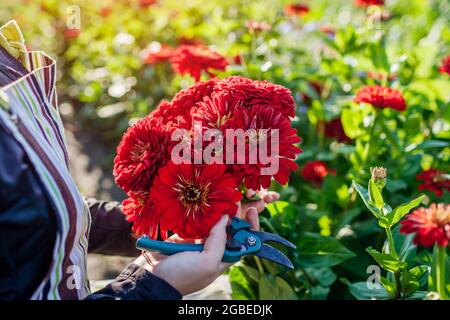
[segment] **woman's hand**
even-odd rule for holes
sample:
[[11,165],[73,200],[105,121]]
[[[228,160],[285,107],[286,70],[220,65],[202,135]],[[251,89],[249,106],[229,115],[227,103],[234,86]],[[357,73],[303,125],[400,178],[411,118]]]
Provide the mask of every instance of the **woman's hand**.
[[280,196],[277,192],[270,191],[264,190],[256,192],[251,189],[247,191],[246,196],[247,198],[251,198],[256,195],[260,198],[260,200],[243,203],[239,202],[239,207],[237,215],[240,218],[245,220],[250,223],[252,230],[259,230],[259,215],[264,209],[266,205],[273,202],[278,200]]
[[[226,228],[229,219],[226,214],[211,230],[209,236],[205,241],[203,251],[199,252],[183,252],[168,256],[153,252],[145,252],[139,257],[134,262],[166,281],[179,291],[183,295],[197,291],[209,285],[229,267],[232,263],[225,263],[221,261],[223,256],[227,239]],[[275,201],[279,198],[279,194],[275,192],[268,192],[266,191],[257,193],[262,200],[241,204],[240,202],[237,216],[248,221],[254,231],[259,229],[259,219],[258,214],[264,210],[265,204]],[[184,240],[175,235],[166,240],[177,243],[192,243],[192,240]],[[256,193],[251,191],[246,194],[248,198],[252,197]]]

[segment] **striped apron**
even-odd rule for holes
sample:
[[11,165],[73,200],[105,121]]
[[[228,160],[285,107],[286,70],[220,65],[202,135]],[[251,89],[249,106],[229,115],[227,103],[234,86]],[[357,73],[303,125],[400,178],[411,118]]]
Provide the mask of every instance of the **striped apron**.
[[47,192],[49,199],[53,206],[57,224],[57,233],[53,253],[52,263],[45,277],[32,295],[32,299],[83,299],[89,292],[89,287],[86,270],[87,241],[90,223],[90,214],[86,204],[69,172],[66,145],[62,122],[58,110],[55,86],[56,62],[42,52],[30,51],[25,54],[26,60],[24,64],[30,72],[25,76],[10,84],[0,88],[0,121],[10,133],[22,146]]

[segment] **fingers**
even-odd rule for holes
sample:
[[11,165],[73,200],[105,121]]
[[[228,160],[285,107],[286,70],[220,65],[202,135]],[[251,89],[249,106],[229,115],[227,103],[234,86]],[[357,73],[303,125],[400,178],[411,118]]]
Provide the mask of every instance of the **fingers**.
[[165,241],[175,243],[181,243],[194,244],[198,242],[196,239],[185,239],[181,238],[176,234],[174,234]]
[[252,231],[253,230],[258,231],[260,226],[259,218],[257,209],[253,207],[251,207],[247,209],[246,214],[246,220],[250,223]]
[[246,193],[246,197],[249,199],[250,199],[257,193],[252,189],[248,189]]
[[244,218],[245,218],[245,214],[247,210],[251,207],[255,208],[259,214],[261,212],[265,209],[265,203],[263,200],[259,200],[257,201],[253,201],[241,204],[241,213],[244,214]]
[[278,200],[280,197],[279,193],[272,191],[268,192],[267,192],[263,195],[261,195],[261,197],[265,203],[271,203]]
[[224,252],[227,238],[226,233],[226,227],[228,220],[228,215],[224,215],[219,221],[211,230],[209,236],[205,241],[204,248],[201,254],[207,257],[207,261],[213,263],[217,262],[217,266],[222,259]]

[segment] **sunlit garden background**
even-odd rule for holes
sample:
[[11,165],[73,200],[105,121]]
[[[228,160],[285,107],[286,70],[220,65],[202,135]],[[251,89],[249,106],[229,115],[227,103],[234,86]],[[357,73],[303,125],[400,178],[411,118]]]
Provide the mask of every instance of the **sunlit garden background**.
[[[163,99],[171,99],[179,90],[195,83],[195,76],[175,68],[166,54],[182,46],[197,46],[223,56],[220,66],[201,74],[201,80],[238,74],[256,80],[267,80],[290,88],[296,104],[296,116],[291,121],[302,139],[302,152],[296,159],[299,169],[284,187],[274,183],[273,188],[281,193],[281,200],[268,206],[261,218],[261,228],[281,235],[296,244],[299,249],[288,254],[295,264],[295,271],[288,271],[271,263],[248,257],[229,271],[233,299],[387,299],[394,298],[417,299],[432,298],[432,292],[438,291],[436,275],[437,246],[416,246],[410,237],[399,233],[396,219],[384,223],[359,197],[353,181],[365,188],[371,176],[370,167],[381,166],[387,168],[387,180],[381,201],[393,208],[424,195],[421,206],[428,207],[433,203],[450,204],[450,61],[445,59],[450,53],[450,2],[445,0],[387,0],[384,5],[366,6],[367,1],[375,5],[384,1],[322,0],[307,1],[239,0],[169,0],[63,1],[2,0],[0,6],[0,25],[14,18],[21,27],[29,48],[46,52],[57,60],[59,102],[70,145],[72,172],[85,196],[121,201],[126,195],[114,185],[112,169],[116,146],[125,129],[157,107]],[[355,94],[366,85],[386,86],[400,91],[406,102],[406,110],[402,111],[354,101]],[[90,261],[94,279],[114,277],[114,265],[131,260],[100,260]],[[443,265],[447,265],[441,297],[450,291],[450,259],[444,255]],[[370,289],[365,283],[380,265],[379,287]],[[397,255],[387,249],[385,229],[389,229]],[[76,24],[77,12],[81,20]]]

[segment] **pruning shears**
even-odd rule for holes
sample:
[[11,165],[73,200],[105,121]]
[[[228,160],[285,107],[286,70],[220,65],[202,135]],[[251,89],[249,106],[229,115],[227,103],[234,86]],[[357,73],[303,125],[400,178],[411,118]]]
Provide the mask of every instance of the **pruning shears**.
[[[250,224],[241,219],[234,217],[227,229],[227,233],[229,236],[222,260],[224,262],[238,262],[243,255],[254,255],[272,261],[289,268],[294,269],[293,265],[289,259],[280,251],[265,243],[267,241],[280,243],[292,249],[296,249],[296,246],[287,240],[277,235],[270,233],[255,231],[250,229]],[[165,242],[151,239],[146,236],[141,236],[136,243],[136,247],[141,250],[159,252],[165,255],[170,255],[186,251],[203,251],[203,244],[185,244]]]

